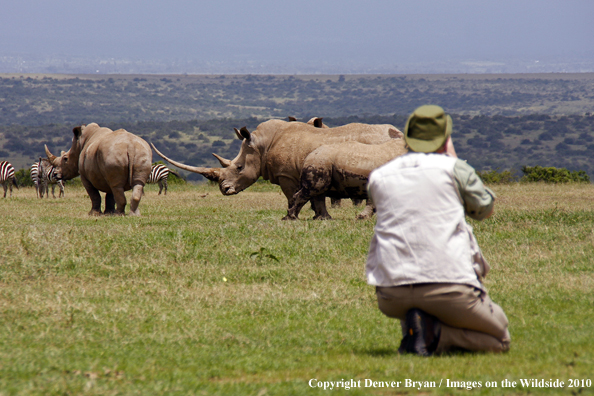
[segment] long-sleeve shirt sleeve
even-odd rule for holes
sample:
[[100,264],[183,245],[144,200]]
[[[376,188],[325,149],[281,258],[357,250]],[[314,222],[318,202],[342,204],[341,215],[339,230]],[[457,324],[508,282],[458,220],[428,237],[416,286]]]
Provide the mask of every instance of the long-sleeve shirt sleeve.
[[496,196],[493,191],[486,187],[483,183],[473,167],[468,164],[464,161],[458,159],[455,164],[454,169],[454,178],[461,197],[466,215],[476,220],[483,220],[492,212]]

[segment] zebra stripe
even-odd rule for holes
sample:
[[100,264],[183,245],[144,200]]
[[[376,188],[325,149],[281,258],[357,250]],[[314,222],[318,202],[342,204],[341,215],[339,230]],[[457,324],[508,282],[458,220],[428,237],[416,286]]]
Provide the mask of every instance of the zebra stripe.
[[156,183],[160,180],[167,179],[169,174],[169,170],[166,166],[159,164],[152,166],[151,172],[149,177],[147,183]]
[[159,196],[164,188],[165,190],[164,196],[165,194],[166,196],[168,187],[167,180],[170,173],[175,173],[169,170],[166,166],[159,164],[152,166],[151,172],[147,181],[147,183],[158,183],[159,187]]
[[39,162],[35,162],[31,167],[30,170],[30,174],[32,181],[33,181],[36,192],[36,197],[41,198],[43,198],[43,193],[41,188],[42,182],[41,178],[39,176]]
[[3,186],[4,192],[4,198],[6,198],[6,194],[8,189],[10,189],[10,197],[12,197],[12,186],[13,184],[18,188],[15,177],[15,171],[13,166],[9,162],[5,161],[0,161],[0,182]]

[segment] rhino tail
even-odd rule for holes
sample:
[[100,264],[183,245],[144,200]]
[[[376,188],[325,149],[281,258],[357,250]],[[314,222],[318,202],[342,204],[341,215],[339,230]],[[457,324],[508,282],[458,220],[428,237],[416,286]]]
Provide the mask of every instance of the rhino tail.
[[129,144],[127,152],[128,156],[128,163],[129,179],[129,183],[132,188],[134,186],[133,182],[134,168],[135,154],[136,154],[135,150],[135,146],[133,144]]

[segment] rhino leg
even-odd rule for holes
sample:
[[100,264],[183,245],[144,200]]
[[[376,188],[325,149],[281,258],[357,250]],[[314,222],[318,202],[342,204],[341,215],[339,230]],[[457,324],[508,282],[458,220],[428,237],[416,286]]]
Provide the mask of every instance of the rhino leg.
[[104,214],[114,214],[116,213],[115,208],[116,202],[113,194],[111,193],[106,193],[105,198],[105,209]]
[[288,207],[292,206],[292,205],[294,201],[294,194],[297,192],[298,188],[298,184],[296,183],[291,179],[284,177],[280,177],[279,180],[279,186],[280,186],[283,193],[287,199],[288,201]]
[[141,198],[144,192],[143,189],[144,186],[140,184],[134,186],[132,190],[132,194],[130,206],[130,215],[135,216],[140,216],[140,212],[138,208]]
[[315,213],[314,220],[331,220],[332,218],[327,211],[326,204],[326,200],[324,195],[319,195],[311,199],[313,209]]
[[306,164],[301,172],[299,190],[293,196],[292,203],[290,202],[288,213],[285,219],[297,219],[300,212],[304,205],[310,200],[315,214],[314,219],[327,219],[331,218],[326,209],[324,193],[330,188],[331,182],[331,167],[325,166],[319,166],[315,164]]
[[99,192],[86,178],[81,175],[81,181],[86,190],[88,195],[91,200],[92,206],[91,210],[89,213],[90,216],[97,216],[101,215],[101,196]]
[[300,189],[298,193],[302,200],[311,200],[312,208],[315,213],[313,220],[323,220],[332,219],[327,211],[325,194],[330,188],[332,184],[332,163],[327,158],[325,162],[315,161],[313,164],[304,166],[301,175]]
[[125,209],[127,202],[123,187],[119,187],[113,188],[112,186],[112,190],[113,196],[117,205],[117,208],[114,213],[120,215],[124,215],[125,213]]
[[375,212],[375,207],[371,199],[367,199],[366,201],[366,205],[363,211],[357,215],[357,219],[361,219],[362,220],[371,218]]
[[[287,214],[283,220],[294,220],[298,219],[298,215],[305,204],[310,200],[309,197],[304,196],[303,188],[296,193],[293,198],[293,202],[290,206]],[[312,202],[312,210],[313,208],[313,200]]]
[[[288,207],[289,209],[293,206],[294,202],[294,195],[298,189],[298,185],[294,179],[286,177],[279,177],[278,185],[280,186],[283,193],[287,199],[288,203]],[[288,220],[294,218],[289,217],[289,213],[281,220]]]

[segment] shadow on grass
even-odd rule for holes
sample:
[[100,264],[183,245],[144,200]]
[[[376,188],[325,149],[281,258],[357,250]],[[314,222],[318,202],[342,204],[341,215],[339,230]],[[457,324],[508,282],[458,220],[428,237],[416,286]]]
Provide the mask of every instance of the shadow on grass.
[[[366,355],[374,357],[394,357],[400,355],[397,349],[385,348],[376,348],[374,349],[366,349],[354,350],[353,352],[358,355]],[[434,355],[432,357],[447,357],[460,356],[471,355],[474,353],[472,351],[466,350],[459,348],[454,348],[449,351],[442,354]],[[412,356],[412,354],[402,354],[402,356]]]

